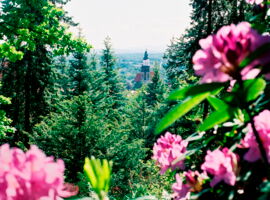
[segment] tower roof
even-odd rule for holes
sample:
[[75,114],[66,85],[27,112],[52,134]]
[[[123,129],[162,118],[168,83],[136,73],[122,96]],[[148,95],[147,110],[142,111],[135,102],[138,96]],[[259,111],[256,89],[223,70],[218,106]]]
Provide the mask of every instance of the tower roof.
[[143,60],[148,60],[149,58],[148,59],[148,54],[147,49],[144,54],[144,56]]

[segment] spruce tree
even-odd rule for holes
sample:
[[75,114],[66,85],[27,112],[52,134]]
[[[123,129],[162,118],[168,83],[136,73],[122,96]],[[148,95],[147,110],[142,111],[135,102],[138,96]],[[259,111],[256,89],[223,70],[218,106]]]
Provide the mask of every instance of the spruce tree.
[[[31,141],[37,144],[46,152],[51,155],[54,155],[65,160],[67,171],[67,176],[70,181],[75,182],[79,182],[78,173],[83,173],[83,165],[85,157],[97,156],[98,146],[97,148],[93,148],[96,144],[99,137],[101,136],[106,125],[101,127],[98,123],[102,123],[103,111],[96,108],[100,102],[92,100],[94,99],[91,94],[91,89],[96,90],[92,93],[98,94],[99,92],[94,79],[95,79],[96,74],[92,74],[97,70],[92,70],[97,66],[92,66],[93,62],[89,64],[86,61],[86,52],[73,52],[74,57],[70,60],[71,64],[68,71],[63,71],[72,77],[68,79],[69,83],[72,87],[69,91],[70,92],[56,108],[55,112],[51,112],[49,116],[44,118],[43,121],[34,128],[34,133],[31,137]],[[44,136],[42,133],[43,130]]]
[[147,84],[146,91],[146,102],[148,106],[152,106],[153,107],[158,103],[160,103],[164,101],[165,97],[167,91],[165,86],[163,82],[163,80],[161,80],[159,69],[159,67],[157,64],[153,70],[154,74],[150,83]]
[[85,157],[99,156],[99,146],[97,146],[97,141],[102,137],[102,133],[105,132],[104,128],[107,125],[101,126],[102,122],[102,113],[95,111],[93,111],[91,102],[88,95],[78,95],[69,100],[65,100],[59,104],[56,111],[51,113],[33,128],[33,133],[30,137],[31,143],[38,145],[43,150],[48,154],[64,160],[66,169],[67,180],[74,183],[79,182],[78,173],[83,173],[83,165]]
[[73,58],[74,59],[70,60],[71,65],[70,67],[71,87],[71,91],[72,95],[79,96],[77,95],[82,95],[84,92],[89,91],[89,81],[90,77],[89,72],[90,71],[89,66],[87,63],[87,57],[85,53],[86,52],[77,52],[73,53]]
[[149,106],[146,102],[147,95],[146,94],[146,87],[144,84],[144,86],[137,90],[136,89],[136,93],[130,95],[128,103],[126,107],[126,110],[127,116],[130,120],[131,124],[131,134],[133,138],[139,138],[146,139],[148,134],[147,131],[149,123],[150,115],[150,111]]
[[18,50],[24,54],[22,59],[13,63],[9,61],[8,67],[3,72],[3,93],[12,98],[12,103],[7,110],[8,115],[13,119],[13,124],[17,130],[13,139],[13,145],[20,141],[27,146],[28,137],[22,133],[31,133],[33,126],[40,121],[41,117],[49,113],[50,109],[49,101],[50,97],[50,91],[53,85],[52,56],[67,53],[75,49],[81,49],[88,48],[87,44],[80,41],[71,39],[72,35],[66,32],[66,27],[62,25],[61,21],[65,20],[66,16],[64,11],[57,7],[47,0],[34,0],[28,1],[24,0],[20,1],[14,0],[4,0],[2,3],[2,12],[0,18],[1,35],[5,36],[6,40]]
[[101,62],[101,66],[104,73],[104,77],[103,77],[105,85],[107,86],[108,94],[107,92],[108,97],[112,98],[113,102],[112,109],[117,109],[121,107],[123,103],[121,102],[123,99],[123,93],[122,95],[123,90],[123,86],[120,80],[117,70],[115,68],[116,60],[112,47],[111,40],[108,36],[103,43],[105,47],[102,51]]
[[53,99],[65,99],[70,96],[71,93],[70,88],[71,90],[70,73],[70,67],[68,63],[68,60],[66,56],[60,56],[56,58],[55,57],[52,68],[54,71],[54,81],[53,81],[55,85],[54,84],[55,91],[54,89],[53,94],[55,94],[58,96]]
[[121,116],[120,112],[124,105],[125,99],[123,95],[123,85],[120,80],[118,73],[115,68],[116,59],[113,54],[114,54],[112,48],[111,40],[108,36],[104,42],[104,48],[102,51],[101,60],[100,65],[101,63],[103,81],[105,88],[105,97],[107,108],[108,114],[107,112],[108,117],[116,123],[120,120]]

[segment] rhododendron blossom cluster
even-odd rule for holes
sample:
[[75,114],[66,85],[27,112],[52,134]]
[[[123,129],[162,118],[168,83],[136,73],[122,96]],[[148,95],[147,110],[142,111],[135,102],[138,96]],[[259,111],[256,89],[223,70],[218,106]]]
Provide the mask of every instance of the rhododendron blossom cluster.
[[228,184],[233,186],[235,184],[236,180],[236,174],[238,166],[238,159],[237,155],[232,152],[227,148],[225,148],[221,150],[217,149],[212,152],[207,150],[207,154],[205,158],[205,161],[201,167],[201,169],[210,174],[214,176],[210,184],[212,188],[213,187],[220,182],[223,181]]
[[202,190],[203,181],[208,178],[206,173],[199,173],[198,171],[194,171],[188,170],[188,171],[183,173],[183,174],[185,177],[187,185],[189,185],[191,189],[192,192],[198,192]]
[[30,150],[25,153],[21,150],[17,148],[10,148],[8,144],[3,144],[0,148],[0,199],[5,200],[54,200],[60,197],[67,197],[75,195],[79,191],[73,187],[73,192],[69,192],[70,185],[64,184],[64,164],[62,160],[54,161],[53,157],[48,157],[40,150],[35,146],[31,146]]
[[172,186],[172,190],[174,191],[174,195],[175,199],[182,200],[188,199],[190,192],[200,192],[202,189],[202,187],[204,179],[208,178],[206,174],[204,173],[201,174],[197,171],[193,171],[189,170],[189,171],[183,173],[184,178],[186,183],[184,184],[182,179],[179,174],[176,174],[176,184],[175,182]]
[[190,193],[190,186],[186,184],[183,183],[182,179],[179,174],[176,174],[176,184],[175,182],[172,186],[172,190],[174,191],[173,197],[174,195],[175,200],[185,200],[189,199]]
[[263,0],[246,0],[247,3],[252,4],[258,4],[258,5],[263,3]]
[[188,142],[182,139],[181,136],[172,134],[168,132],[165,135],[160,137],[154,145],[153,150],[153,159],[157,161],[157,163],[161,168],[161,174],[164,174],[166,170],[170,168],[173,170],[177,168],[184,169],[184,160],[181,160],[175,163],[174,163],[179,157],[184,156],[182,155],[186,153],[186,148],[188,144]]
[[205,83],[216,82],[224,82],[235,79],[242,79],[242,80],[255,78],[259,74],[260,70],[254,66],[262,66],[270,62],[269,52],[261,56],[244,68],[242,69],[239,68],[241,61],[249,55],[259,47],[266,43],[270,42],[270,36],[264,36],[259,34],[256,30],[252,29],[250,24],[246,22],[239,23],[241,24],[235,25],[223,26],[216,34],[208,36],[206,39],[203,39],[199,42],[202,49],[197,51],[193,58],[194,68],[196,74],[203,77],[202,78],[201,82]]
[[[263,110],[258,116],[254,117],[255,127],[263,144],[263,146],[266,152],[268,161],[270,164],[270,111],[268,110]],[[261,155],[257,141],[252,128],[251,124],[249,124],[248,127],[248,131],[245,137],[242,141],[241,143],[242,147],[247,148],[249,148],[248,152],[245,154],[244,159],[251,162],[255,162],[261,158]]]

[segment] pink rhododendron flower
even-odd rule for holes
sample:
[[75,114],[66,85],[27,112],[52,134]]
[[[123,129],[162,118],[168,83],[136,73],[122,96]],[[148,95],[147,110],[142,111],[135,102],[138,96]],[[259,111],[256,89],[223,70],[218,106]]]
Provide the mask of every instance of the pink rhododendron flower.
[[0,200],[54,200],[60,197],[68,197],[76,194],[76,191],[68,192],[67,187],[64,183],[64,164],[62,160],[54,161],[53,157],[48,157],[39,149],[35,146],[31,146],[30,150],[25,153],[21,150],[17,148],[10,148],[8,144],[5,144],[0,147]]
[[224,26],[215,34],[199,41],[199,43],[202,49],[197,51],[193,57],[194,69],[197,75],[202,76],[201,82],[205,83],[216,82],[224,82],[235,79],[242,78],[243,80],[255,78],[260,72],[260,69],[254,67],[260,65],[264,65],[270,62],[269,52],[266,53],[252,62],[252,63],[241,70],[238,67],[242,60],[248,56],[252,52],[264,44],[270,42],[270,36],[264,36],[259,34],[256,30],[252,29],[250,24],[246,22],[243,22],[237,25]]
[[161,174],[164,174],[167,169],[172,168],[172,170],[176,169],[177,168],[184,169],[184,160],[181,160],[176,163],[172,163],[176,160],[185,153],[186,153],[186,148],[188,144],[188,142],[184,140],[182,140],[181,136],[172,134],[168,132],[164,135],[166,136],[161,136],[154,145],[153,150],[154,156],[153,154],[153,159],[157,161],[157,163],[161,168]]
[[[268,161],[270,164],[270,111],[268,110],[263,110],[258,116],[254,117],[255,128],[259,134],[260,138],[262,142],[267,155]],[[245,137],[241,142],[241,146],[245,148],[249,148],[248,152],[245,154],[244,159],[251,162],[254,162],[260,159],[261,157],[260,151],[252,128],[250,123],[248,126],[248,132]]]
[[199,192],[202,190],[203,180],[204,180],[209,177],[207,177],[206,173],[202,173],[201,175],[198,171],[193,171],[189,170],[189,171],[183,173],[184,178],[186,183],[184,185],[182,179],[179,175],[178,173],[176,176],[176,183],[173,184],[172,188],[174,192],[173,196],[178,200],[182,200],[189,199],[190,192]]
[[247,3],[252,4],[258,4],[258,5],[263,3],[264,0],[246,0]]
[[226,183],[233,186],[235,184],[236,180],[237,163],[238,161],[237,155],[230,151],[229,150],[228,148],[224,148],[221,152],[220,148],[213,151],[214,152],[208,151],[206,156],[205,161],[201,167],[201,169],[210,174],[214,176],[214,177],[210,184],[212,188],[213,187],[221,181],[223,180]]
[[186,183],[189,187],[190,185],[191,190],[189,191],[196,192],[200,192],[202,189],[203,181],[208,178],[206,173],[202,173],[202,174],[197,171],[193,171],[189,170],[190,171],[184,172],[185,180],[186,178]]
[[178,175],[180,174],[176,174],[176,184],[175,182],[172,186],[172,191],[173,189],[174,193],[173,195],[175,200],[185,200],[189,199],[190,192],[189,192],[191,188],[189,185],[185,184],[183,184],[182,178]]

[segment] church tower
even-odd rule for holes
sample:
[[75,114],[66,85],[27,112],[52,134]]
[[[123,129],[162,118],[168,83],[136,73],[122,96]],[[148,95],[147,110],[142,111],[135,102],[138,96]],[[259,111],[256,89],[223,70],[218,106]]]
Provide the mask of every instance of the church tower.
[[148,53],[149,52],[145,51],[143,61],[143,63],[141,67],[142,79],[143,82],[148,82],[150,79],[150,61],[148,57]]
[[150,59],[149,61],[148,53],[149,52],[145,51],[141,68],[140,72],[136,74],[136,76],[134,80],[135,83],[134,86],[135,89],[140,88],[143,84],[147,83],[152,80],[152,78],[154,74],[153,70],[152,72],[151,70]]

